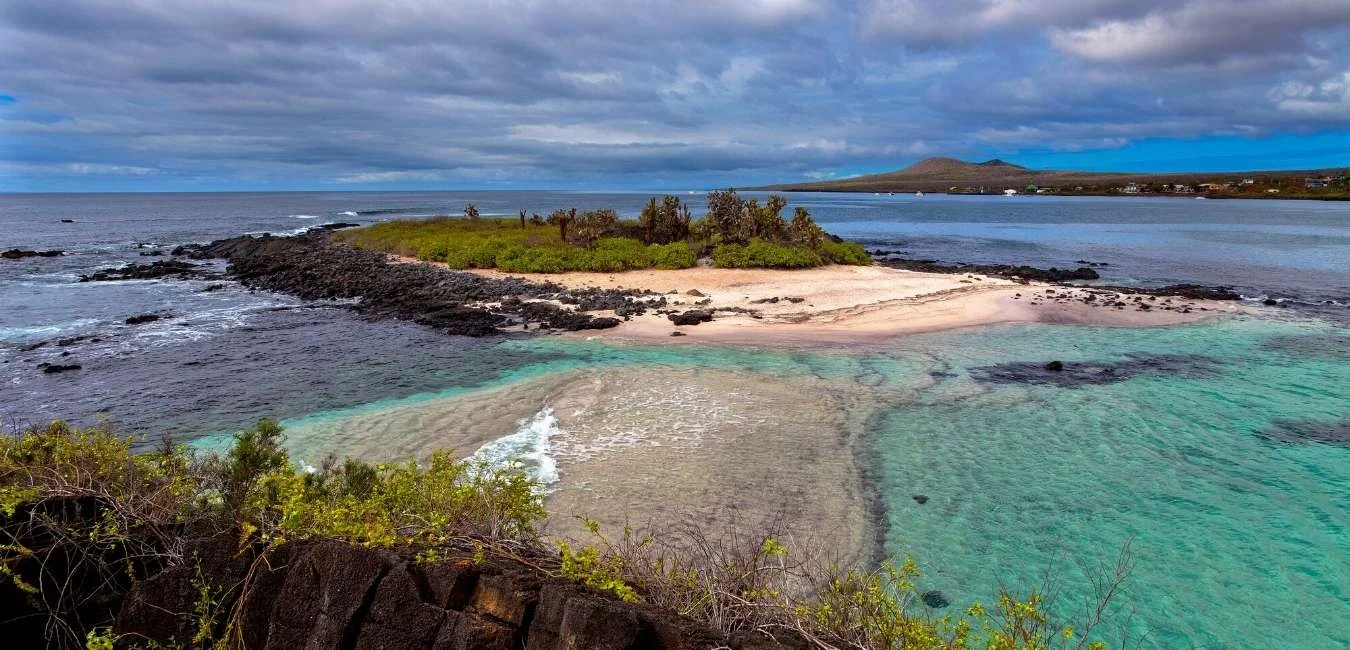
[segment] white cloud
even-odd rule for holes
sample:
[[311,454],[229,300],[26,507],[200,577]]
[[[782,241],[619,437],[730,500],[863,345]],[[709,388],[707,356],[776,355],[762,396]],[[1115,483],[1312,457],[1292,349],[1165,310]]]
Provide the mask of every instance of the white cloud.
[[159,169],[151,167],[82,162],[50,163],[30,163],[6,161],[0,161],[0,173],[13,174],[31,174],[115,176],[147,176],[161,173]]
[[1269,96],[1280,110],[1312,118],[1350,119],[1350,70],[1337,76],[1329,78],[1316,85],[1290,81],[1273,88]]
[[368,172],[345,175],[334,179],[335,183],[349,184],[363,184],[393,182],[412,181],[440,180],[446,178],[446,172],[442,170],[402,170],[396,171]]
[[1140,17],[1104,20],[1082,28],[1054,28],[1048,31],[1050,42],[1064,52],[1097,63],[1136,63],[1174,65],[1220,63],[1230,59],[1260,54],[1294,52],[1302,48],[1309,33],[1350,24],[1350,2],[1335,0],[1192,0],[1156,9]]
[[696,140],[707,140],[691,133],[687,138],[673,135],[657,135],[655,126],[647,130],[620,127],[613,124],[527,124],[509,127],[510,136],[514,138],[554,144],[606,146],[665,145],[688,144]]

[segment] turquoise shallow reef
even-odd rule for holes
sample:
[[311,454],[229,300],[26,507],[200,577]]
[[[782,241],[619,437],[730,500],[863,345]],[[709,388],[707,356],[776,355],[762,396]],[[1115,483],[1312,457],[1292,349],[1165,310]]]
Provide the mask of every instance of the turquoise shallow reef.
[[[895,344],[887,354],[928,356],[941,366],[936,383],[882,418],[871,444],[882,476],[889,550],[915,555],[926,569],[925,587],[941,590],[953,603],[990,599],[1001,583],[1016,589],[1039,585],[1048,574],[1058,585],[1057,611],[1070,616],[1093,591],[1079,566],[1113,562],[1127,541],[1136,561],[1122,600],[1134,618],[1117,611],[1111,623],[1126,626],[1149,647],[1341,648],[1350,642],[1350,493],[1350,332],[1320,323],[1246,319],[1191,326],[1154,329],[1105,329],[1035,326],[1001,327],[909,338]],[[1067,381],[1036,367],[1053,358],[1103,371]]]

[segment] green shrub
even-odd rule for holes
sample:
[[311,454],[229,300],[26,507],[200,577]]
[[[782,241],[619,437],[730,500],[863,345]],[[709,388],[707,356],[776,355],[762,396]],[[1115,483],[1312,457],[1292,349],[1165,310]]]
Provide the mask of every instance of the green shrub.
[[667,244],[653,244],[648,247],[653,266],[658,269],[681,269],[693,267],[697,262],[697,257],[694,251],[685,242],[674,242]]
[[596,246],[595,250],[591,251],[584,270],[608,272],[612,272],[643,268],[650,268],[653,264],[652,257],[646,246],[636,239],[624,238],[608,238],[600,241]]
[[827,241],[822,244],[822,256],[828,261],[835,264],[856,265],[864,266],[872,264],[872,259],[863,247],[853,242],[839,242]]
[[550,272],[562,272],[565,268],[562,252],[554,249],[512,247],[500,254],[496,259],[497,268],[503,271],[519,273]]
[[[547,224],[515,219],[462,219],[445,217],[391,221],[335,233],[334,239],[361,247],[443,263],[454,269],[493,268],[512,273],[557,273],[571,271],[617,272],[645,268],[676,269],[694,267],[700,251],[711,249],[717,266],[732,268],[804,268],[828,263],[870,264],[866,251],[856,244],[830,242],[804,209],[799,209],[790,224],[778,215],[786,203],[781,197],[772,197],[765,206],[737,198],[733,192],[723,192],[709,198],[719,211],[691,225],[688,208],[671,196],[662,203],[650,202],[639,221],[621,221],[612,210],[554,211]],[[643,245],[641,238],[660,242],[681,235],[688,239]],[[570,244],[561,240],[564,222]]]
[[713,261],[718,267],[733,268],[780,268],[789,269],[819,266],[823,263],[821,256],[805,247],[778,244],[756,239],[746,245],[734,244],[721,244],[713,250]]
[[537,524],[545,515],[536,484],[523,473],[466,460],[457,460],[447,453],[437,453],[424,468],[415,462],[370,465],[350,460],[341,467],[315,475],[298,474],[290,465],[267,476],[258,486],[250,509],[256,518],[252,523],[257,533],[275,539],[335,538],[365,546],[391,547],[395,545],[442,546],[460,538],[483,538],[531,541],[535,538]]

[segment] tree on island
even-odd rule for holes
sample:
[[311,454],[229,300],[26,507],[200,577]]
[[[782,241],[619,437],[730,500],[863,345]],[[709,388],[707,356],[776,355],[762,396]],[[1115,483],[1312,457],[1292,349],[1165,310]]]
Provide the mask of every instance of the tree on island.
[[573,219],[573,238],[575,242],[587,248],[593,248],[598,241],[618,225],[620,216],[612,209],[588,211]]
[[548,218],[547,223],[559,226],[560,238],[563,243],[567,243],[567,233],[568,225],[576,218],[577,208],[572,208],[569,210],[558,209],[552,212]]
[[657,198],[651,198],[639,216],[639,223],[643,230],[646,244],[667,244],[678,241],[683,241],[689,238],[692,215],[687,205],[684,205],[677,196],[665,195],[658,204]]

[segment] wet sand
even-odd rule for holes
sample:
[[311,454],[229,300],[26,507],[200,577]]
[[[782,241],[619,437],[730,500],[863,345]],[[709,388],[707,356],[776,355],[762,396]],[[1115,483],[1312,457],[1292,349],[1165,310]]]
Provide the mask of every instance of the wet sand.
[[792,546],[829,549],[842,562],[866,560],[875,552],[876,530],[855,447],[862,438],[867,399],[848,381],[779,375],[766,382],[764,374],[722,369],[634,366],[569,372],[447,398],[292,424],[287,437],[298,457],[321,459],[329,448],[372,461],[424,456],[448,447],[465,457],[490,440],[517,433],[543,408],[552,409],[558,423],[548,439],[548,455],[556,461],[558,478],[546,500],[551,537],[586,539],[579,517],[595,518],[611,538],[621,536],[624,524],[670,526],[688,522],[715,532],[730,524],[752,530],[780,517],[792,523]]

